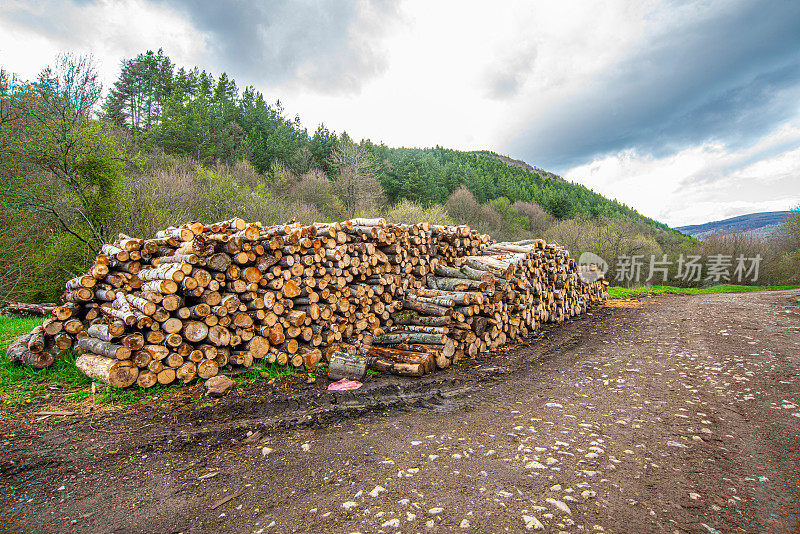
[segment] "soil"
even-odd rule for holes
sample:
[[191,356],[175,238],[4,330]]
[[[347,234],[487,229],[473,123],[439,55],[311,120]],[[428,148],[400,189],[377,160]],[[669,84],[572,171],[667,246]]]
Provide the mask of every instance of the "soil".
[[201,386],[189,388],[161,403],[106,408],[68,416],[42,414],[60,408],[52,401],[37,401],[22,409],[4,410],[0,422],[0,528],[10,532],[214,532],[262,534],[276,532],[438,532],[799,533],[800,522],[800,291],[735,294],[667,295],[595,308],[577,320],[544,329],[534,341],[418,379],[372,375],[357,392],[327,393],[327,378],[308,385],[300,377],[284,382],[241,387],[219,401],[204,397]]

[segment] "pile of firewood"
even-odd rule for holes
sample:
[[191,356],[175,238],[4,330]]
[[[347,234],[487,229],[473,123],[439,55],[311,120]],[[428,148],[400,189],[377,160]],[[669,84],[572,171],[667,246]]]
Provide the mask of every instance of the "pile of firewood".
[[413,289],[405,295],[404,310],[395,313],[387,333],[374,337],[374,346],[362,347],[361,352],[373,358],[371,368],[406,375],[419,376],[437,368],[444,368],[464,357],[472,357],[480,352],[496,349],[510,341],[521,341],[542,322],[558,322],[585,312],[590,304],[600,302],[608,297],[604,280],[585,282],[579,277],[577,266],[563,247],[537,240],[532,242],[494,244],[482,250],[482,255],[451,258],[450,265],[437,264],[433,275],[426,278],[426,288]]
[[8,346],[8,359],[40,368],[50,365],[65,349],[83,350],[76,363],[88,376],[116,387],[126,387],[136,383],[143,387],[215,376],[222,368],[253,365],[256,360],[310,370],[337,349],[368,354],[372,369],[415,376],[525,337],[541,322],[560,321],[585,311],[589,304],[607,298],[605,281],[582,282],[566,249],[540,241],[491,244],[491,240],[466,226],[392,225],[381,219],[353,219],[341,223],[289,224],[269,227],[237,219],[208,225],[194,222],[160,231],[150,240],[121,235],[114,243],[104,245],[89,273],[68,280],[62,304],[53,309],[42,325]]
[[360,345],[391,323],[392,314],[401,308],[405,292],[421,287],[441,257],[476,254],[491,241],[466,227],[432,227],[426,223],[411,225],[387,225],[383,219],[354,219],[342,223],[290,224],[267,227],[237,219],[209,225],[192,223],[162,231],[147,240],[122,235],[113,243],[104,245],[90,271],[67,282],[63,301],[36,330],[9,346],[8,358],[38,367],[48,366],[63,351],[74,348],[85,351],[75,362],[87,375],[120,388],[137,383],[142,387],[214,376],[220,368],[234,365],[251,367],[255,359],[312,370],[326,353],[343,341]]

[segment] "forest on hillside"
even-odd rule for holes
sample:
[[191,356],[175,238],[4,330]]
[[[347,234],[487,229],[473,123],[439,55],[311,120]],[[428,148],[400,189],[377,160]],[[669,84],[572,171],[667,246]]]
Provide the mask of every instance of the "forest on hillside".
[[[0,69],[0,191],[4,208],[0,214],[0,299],[56,300],[64,280],[83,270],[102,244],[113,240],[119,232],[148,237],[157,229],[191,220],[214,221],[237,216],[271,225],[295,219],[301,222],[343,219],[357,215],[380,215],[397,222],[466,223],[499,239],[546,238],[566,245],[575,255],[587,250],[608,258],[634,254],[646,256],[691,252],[700,243],[582,186],[505,163],[485,152],[465,152],[441,148],[393,148],[332,131],[321,124],[311,134],[297,117],[288,117],[279,100],[272,103],[252,86],[241,87],[224,73],[216,76],[196,68],[177,67],[163,51],[147,51],[122,62],[118,80],[104,93],[93,65],[87,58],[62,56],[34,80],[20,80]],[[791,270],[790,246],[770,249],[773,281],[784,281]]]
[[[312,134],[302,125],[299,117],[286,117],[280,101],[271,104],[251,85],[240,91],[235,81],[224,73],[216,77],[198,69],[176,69],[170,59],[160,51],[149,51],[123,63],[120,75],[102,106],[100,117],[128,132],[132,140],[151,150],[158,149],[170,154],[193,158],[203,165],[230,164],[246,159],[262,175],[279,166],[299,176],[314,168],[322,170],[328,178],[335,179],[336,171],[332,164],[333,153],[340,143],[351,141],[346,133],[336,134],[320,124]],[[584,214],[642,220],[655,227],[666,227],[643,217],[628,207],[605,198],[580,185],[540,178],[538,174],[506,164],[484,153],[464,152],[437,147],[428,149],[392,148],[363,139],[359,145],[377,161],[379,180],[389,201],[409,200],[427,205],[444,203],[455,190],[464,185],[480,203],[504,197],[511,201],[535,202],[556,218],[565,219]]]

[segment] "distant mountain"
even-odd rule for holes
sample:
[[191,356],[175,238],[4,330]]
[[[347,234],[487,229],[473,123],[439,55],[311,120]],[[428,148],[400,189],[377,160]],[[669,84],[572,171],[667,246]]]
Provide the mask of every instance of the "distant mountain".
[[775,212],[763,212],[739,216],[723,220],[710,222],[702,224],[685,226],[675,228],[683,233],[701,239],[708,236],[720,233],[731,232],[746,232],[758,237],[766,237],[773,233],[783,221],[789,211],[777,211]]

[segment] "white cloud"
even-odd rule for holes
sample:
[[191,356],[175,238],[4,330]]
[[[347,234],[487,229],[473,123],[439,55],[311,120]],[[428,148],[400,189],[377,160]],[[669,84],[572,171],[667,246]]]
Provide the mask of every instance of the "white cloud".
[[[594,2],[511,2],[502,9],[492,9],[482,2],[447,3],[414,0],[403,3],[399,25],[382,44],[388,52],[387,69],[381,76],[363,87],[361,94],[350,100],[303,91],[282,99],[286,107],[312,124],[322,121],[340,131],[345,129],[357,138],[365,137],[401,146],[445,146],[466,149],[489,149],[503,151],[506,144],[523,125],[535,120],[537,113],[560,102],[568,95],[585,88],[597,74],[610,66],[642,37],[649,4],[617,0],[600,5]],[[505,75],[515,79],[518,86],[513,96],[500,100],[493,97],[492,80]],[[275,85],[269,91],[279,95],[283,88]]]
[[749,147],[735,152],[721,143],[709,143],[685,149],[671,156],[656,158],[630,151],[604,157],[571,169],[564,174],[566,178],[583,184],[606,196],[617,199],[635,208],[642,213],[672,226],[680,226],[706,222],[754,212],[792,209],[800,203],[800,119],[784,124]]
[[[201,63],[207,38],[171,10],[140,0],[128,0],[117,2],[107,0],[96,4],[90,3],[56,7],[25,2],[9,2],[3,8],[8,12],[17,11],[25,21],[10,20],[0,15],[0,66],[24,79],[34,79],[43,67],[52,64],[59,53],[66,52],[90,55],[94,58],[105,87],[112,85],[119,73],[121,60],[151,49],[156,50],[162,47],[175,62],[189,66]],[[58,11],[58,19],[40,23],[51,8]]]

